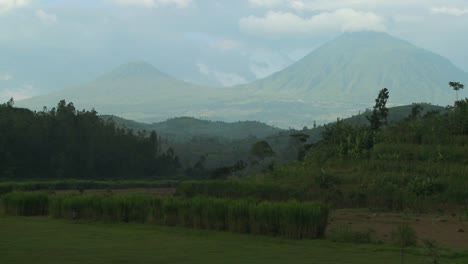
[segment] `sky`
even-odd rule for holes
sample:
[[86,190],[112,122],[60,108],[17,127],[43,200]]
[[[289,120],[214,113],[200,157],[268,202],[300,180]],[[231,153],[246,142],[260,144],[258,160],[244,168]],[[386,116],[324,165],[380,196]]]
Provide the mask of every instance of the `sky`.
[[149,62],[162,71],[180,79],[211,86],[231,86],[248,82],[265,77],[290,65],[321,45],[345,32],[366,31],[383,31],[446,57],[463,70],[468,71],[468,0],[234,0],[26,0],[0,0],[0,103],[12,97],[18,100],[68,87],[92,80],[122,64],[138,61]]

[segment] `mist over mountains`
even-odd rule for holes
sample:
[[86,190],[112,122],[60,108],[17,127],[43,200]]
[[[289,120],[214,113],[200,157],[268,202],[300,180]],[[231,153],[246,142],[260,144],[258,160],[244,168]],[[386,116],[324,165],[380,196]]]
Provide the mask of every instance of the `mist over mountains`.
[[389,105],[400,105],[415,102],[426,102],[442,105],[452,104],[455,93],[447,86],[449,81],[468,82],[468,74],[459,69],[445,58],[384,33],[361,32],[359,33],[347,33],[324,45],[290,66],[272,75],[245,85],[223,88],[201,86],[179,80],[163,73],[148,63],[140,62],[125,64],[93,81],[50,94],[36,97],[18,102],[18,105],[40,110],[43,106],[52,107],[61,99],[74,103],[77,109],[94,108],[101,114],[111,114],[130,119],[146,122],[155,122],[178,116],[190,116],[198,118],[224,121],[257,120],[283,128],[309,126],[314,122],[323,123],[333,120],[340,116],[344,117],[357,114],[361,110],[371,107],[379,90],[385,87],[390,90]]

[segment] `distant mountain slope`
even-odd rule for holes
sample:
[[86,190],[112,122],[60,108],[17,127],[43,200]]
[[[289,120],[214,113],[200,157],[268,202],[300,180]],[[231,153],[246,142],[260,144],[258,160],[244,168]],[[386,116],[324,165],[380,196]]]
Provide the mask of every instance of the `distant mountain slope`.
[[191,115],[196,116],[212,106],[223,102],[223,98],[231,94],[221,88],[213,88],[200,86],[178,80],[161,72],[146,62],[138,62],[125,64],[91,82],[50,94],[36,97],[18,102],[20,106],[25,106],[36,109],[41,109],[45,106],[52,107],[56,105],[58,101],[64,99],[68,102],[73,102],[78,109],[95,108],[99,113],[114,114],[137,120],[163,120],[169,117]]
[[[40,109],[44,106],[53,107],[61,99],[73,102],[78,109],[94,108],[101,114],[111,114],[134,120],[146,122],[158,122],[177,116],[189,116],[204,119],[234,122],[241,120],[256,120],[284,128],[310,126],[316,121],[321,124],[336,120],[337,117],[344,117],[358,114],[359,110],[372,107],[379,90],[385,87],[390,90],[389,106],[403,105],[415,102],[425,102],[441,105],[452,104],[455,96],[448,85],[448,81],[460,81],[468,85],[468,74],[457,68],[445,58],[383,33],[363,32],[345,34],[315,50],[305,57],[287,68],[270,76],[246,85],[227,88],[215,88],[200,86],[181,81],[162,73],[147,63],[132,63],[124,65],[94,81],[58,92],[17,102],[17,106]],[[461,91],[460,97],[468,96],[467,91]]]
[[254,136],[258,138],[262,138],[279,133],[282,130],[256,121],[245,121],[232,123],[228,123],[219,121],[212,121],[196,119],[191,117],[186,117],[172,118],[162,122],[150,124],[136,122],[118,117],[105,115],[101,117],[106,120],[111,118],[117,125],[136,130],[144,130],[148,131],[155,130],[159,135],[168,136],[171,138],[184,139],[190,139],[197,136],[214,137],[229,139],[243,139],[250,136]]
[[368,32],[361,32],[357,33],[347,33],[326,44],[312,52],[299,61],[283,70],[261,80],[246,85],[254,90],[261,91],[266,94],[273,94],[292,99],[306,99],[318,102],[336,102],[350,104],[356,104],[372,102],[379,90],[385,87],[390,90],[390,101],[394,104],[408,104],[414,102],[430,102],[436,104],[447,104],[453,101],[452,90],[447,86],[450,80],[468,81],[468,74],[459,69],[448,60],[440,56],[384,33]]

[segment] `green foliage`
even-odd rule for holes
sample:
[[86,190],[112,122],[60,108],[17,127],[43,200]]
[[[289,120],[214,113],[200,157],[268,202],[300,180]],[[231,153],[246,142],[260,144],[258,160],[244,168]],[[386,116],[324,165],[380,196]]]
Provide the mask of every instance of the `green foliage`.
[[77,111],[72,103],[66,103],[63,99],[56,107],[48,111],[35,112],[10,106],[0,106],[0,178],[16,180],[23,179],[48,179],[52,178],[59,179],[71,178],[90,179],[143,178],[161,178],[175,175],[179,166],[178,158],[170,151],[161,154],[157,153],[158,146],[154,138],[149,138],[143,133],[134,134],[131,130],[117,129],[113,122],[105,122],[97,116],[96,111]]
[[334,187],[340,183],[340,180],[336,177],[328,173],[327,174],[323,168],[322,168],[320,174],[316,174],[316,175],[314,178],[314,179],[318,186],[322,189],[329,189]]
[[392,232],[392,239],[395,244],[402,248],[413,246],[417,246],[417,236],[415,231],[409,224],[405,223],[397,226]]
[[314,159],[322,162],[331,159],[359,158],[367,156],[373,145],[373,133],[367,127],[350,125],[339,119],[333,124],[325,126],[325,130],[322,134],[322,139],[316,146],[311,148],[308,159]]
[[464,88],[464,85],[462,83],[458,82],[449,82],[449,86],[455,91],[456,91],[456,101],[458,101],[458,91]]
[[298,239],[322,237],[327,223],[328,209],[324,204],[313,202],[307,202],[301,203],[296,201],[278,202],[259,201],[246,199],[242,200],[223,199],[204,197],[195,197],[190,199],[175,197],[163,198],[142,194],[120,195],[93,195],[70,194],[50,196],[49,212],[53,217],[60,218],[109,221],[110,222],[153,222],[165,225],[216,230],[226,230],[237,232],[286,237]]
[[367,117],[368,120],[370,124],[370,127],[372,131],[376,131],[380,129],[383,125],[387,125],[388,109],[386,106],[386,103],[389,97],[389,92],[387,88],[380,90],[378,96],[375,100],[375,105],[372,112],[371,116]]
[[[104,223],[100,222],[80,224],[47,218],[0,217],[2,264],[58,263],[62,264],[85,263],[113,264],[118,263],[139,263],[204,264],[217,262],[225,264],[258,264],[262,263],[275,264],[293,263],[302,264],[310,263],[383,264],[393,264],[398,263],[399,252],[389,244],[337,244],[324,239],[295,241],[263,236],[252,236],[227,232],[220,232],[193,230],[181,227],[168,227],[149,224]],[[460,264],[468,264],[468,251],[453,251],[447,255],[441,255],[441,263]],[[426,256],[419,254],[419,250],[412,250],[407,253],[407,263],[418,264]]]
[[106,120],[111,119],[115,122],[117,126],[135,130],[136,131],[150,131],[155,130],[164,138],[169,138],[175,141],[187,141],[194,137],[217,138],[236,140],[241,140],[251,136],[262,138],[273,135],[283,130],[257,121],[242,121],[230,123],[219,121],[213,121],[197,119],[192,117],[180,117],[167,119],[166,121],[149,124],[145,123],[141,123],[114,116],[105,115],[101,117]]
[[423,249],[423,255],[427,256],[424,262],[426,264],[440,264],[441,262],[441,255],[439,251],[440,251],[437,245],[434,241],[426,240],[424,240],[423,243],[424,248]]
[[249,152],[250,155],[258,159],[263,160],[266,158],[275,156],[275,153],[270,146],[267,141],[262,140],[257,142],[253,145],[252,146]]
[[50,191],[59,190],[76,190],[99,189],[117,189],[140,188],[163,188],[176,187],[179,182],[177,181],[140,181],[136,180],[110,181],[76,180],[56,180],[54,181],[35,181],[5,182],[0,182],[0,195],[6,193],[13,191],[27,191],[46,190]]
[[0,201],[1,203],[0,208],[2,213],[8,215],[32,216],[35,215],[47,215],[48,211],[48,206],[49,198],[46,192],[12,192],[1,196]]
[[367,243],[374,243],[376,242],[374,237],[375,231],[369,228],[367,231],[354,231],[347,225],[343,225],[329,231],[327,235],[327,238],[334,242],[345,243],[354,243],[358,244]]
[[207,196],[218,197],[235,198],[250,197],[263,200],[285,200],[292,199],[305,200],[313,197],[309,197],[309,193],[304,189],[281,186],[276,184],[260,184],[237,181],[186,181],[179,184],[176,190],[176,195],[184,197],[193,197],[201,195]]
[[421,114],[424,109],[423,105],[421,104],[417,104],[413,103],[411,110],[411,112],[408,118],[413,120],[421,117]]

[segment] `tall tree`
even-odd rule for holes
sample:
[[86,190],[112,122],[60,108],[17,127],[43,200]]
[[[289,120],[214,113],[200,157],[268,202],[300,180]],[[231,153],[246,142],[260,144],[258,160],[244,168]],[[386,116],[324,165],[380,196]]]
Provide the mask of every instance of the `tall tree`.
[[452,87],[453,90],[456,91],[456,101],[458,101],[458,91],[464,88],[464,85],[462,83],[458,82],[449,82],[449,86]]
[[366,117],[370,123],[370,126],[373,131],[379,130],[382,126],[387,124],[388,123],[387,119],[388,115],[388,108],[386,107],[386,103],[389,97],[389,92],[387,88],[383,88],[385,89],[380,90],[378,96],[375,100],[375,104],[371,115]]

